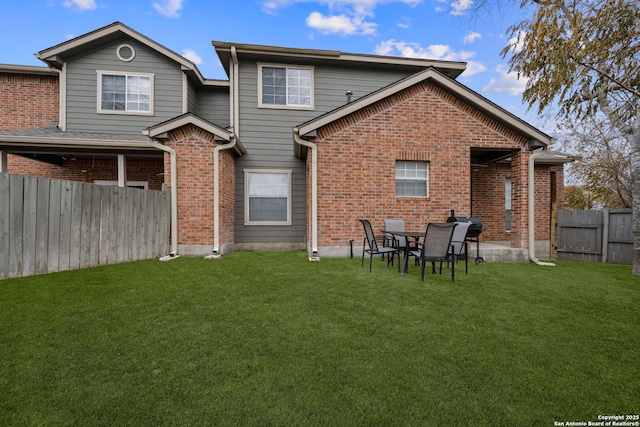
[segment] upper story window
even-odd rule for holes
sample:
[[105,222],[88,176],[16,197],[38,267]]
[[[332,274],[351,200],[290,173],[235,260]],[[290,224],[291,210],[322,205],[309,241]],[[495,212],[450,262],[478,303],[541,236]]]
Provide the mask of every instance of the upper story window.
[[428,162],[409,161],[396,161],[396,196],[419,197],[429,197],[429,166]]
[[259,90],[259,106],[267,108],[313,109],[314,100],[313,97],[313,67],[307,67],[276,65],[258,64]]
[[153,98],[154,74],[136,73],[121,73],[106,71],[98,71],[98,112],[102,113],[121,114],[144,114],[149,115],[153,114]]

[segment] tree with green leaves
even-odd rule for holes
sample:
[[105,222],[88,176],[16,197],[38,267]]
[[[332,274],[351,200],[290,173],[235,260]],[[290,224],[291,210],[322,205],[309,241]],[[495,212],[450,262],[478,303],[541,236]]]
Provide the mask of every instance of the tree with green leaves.
[[536,106],[540,113],[558,104],[560,119],[578,121],[601,113],[631,148],[630,160],[632,177],[634,249],[633,274],[640,275],[640,3],[636,0],[523,0],[521,7],[533,6],[534,12],[532,17],[511,27],[511,42],[502,52],[503,56],[509,56],[509,63],[512,71],[527,79],[527,85],[522,97],[531,107]]

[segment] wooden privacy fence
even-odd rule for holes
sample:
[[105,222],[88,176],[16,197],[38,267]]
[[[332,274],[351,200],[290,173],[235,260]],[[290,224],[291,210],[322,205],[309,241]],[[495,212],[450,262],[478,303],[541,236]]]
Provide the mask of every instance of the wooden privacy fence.
[[170,193],[129,188],[123,188],[0,173],[0,279],[33,275],[158,257],[169,252],[170,214]]
[[631,209],[622,209],[612,210],[606,209],[604,210],[559,210],[557,224],[557,259],[566,260],[574,260],[626,264],[633,264],[633,219]]

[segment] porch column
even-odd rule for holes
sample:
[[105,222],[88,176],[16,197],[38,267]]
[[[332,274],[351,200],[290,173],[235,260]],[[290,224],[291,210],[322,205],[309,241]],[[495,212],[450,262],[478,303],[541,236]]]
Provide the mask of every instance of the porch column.
[[512,170],[512,191],[511,244],[511,248],[528,248],[528,161],[530,152],[523,148],[513,154],[511,166]]
[[7,155],[6,151],[4,151],[0,150],[0,173],[5,173],[7,172],[8,164]]
[[122,154],[118,154],[118,187],[125,187],[127,186],[127,182],[126,178],[127,174],[126,165],[126,156]]

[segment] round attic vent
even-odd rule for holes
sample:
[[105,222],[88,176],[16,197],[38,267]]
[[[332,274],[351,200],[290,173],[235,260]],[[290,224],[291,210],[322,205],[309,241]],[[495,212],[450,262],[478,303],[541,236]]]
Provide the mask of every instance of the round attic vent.
[[116,52],[117,56],[121,61],[128,62],[129,62],[133,60],[135,56],[135,51],[132,46],[131,46],[127,44],[123,44],[117,47]]

